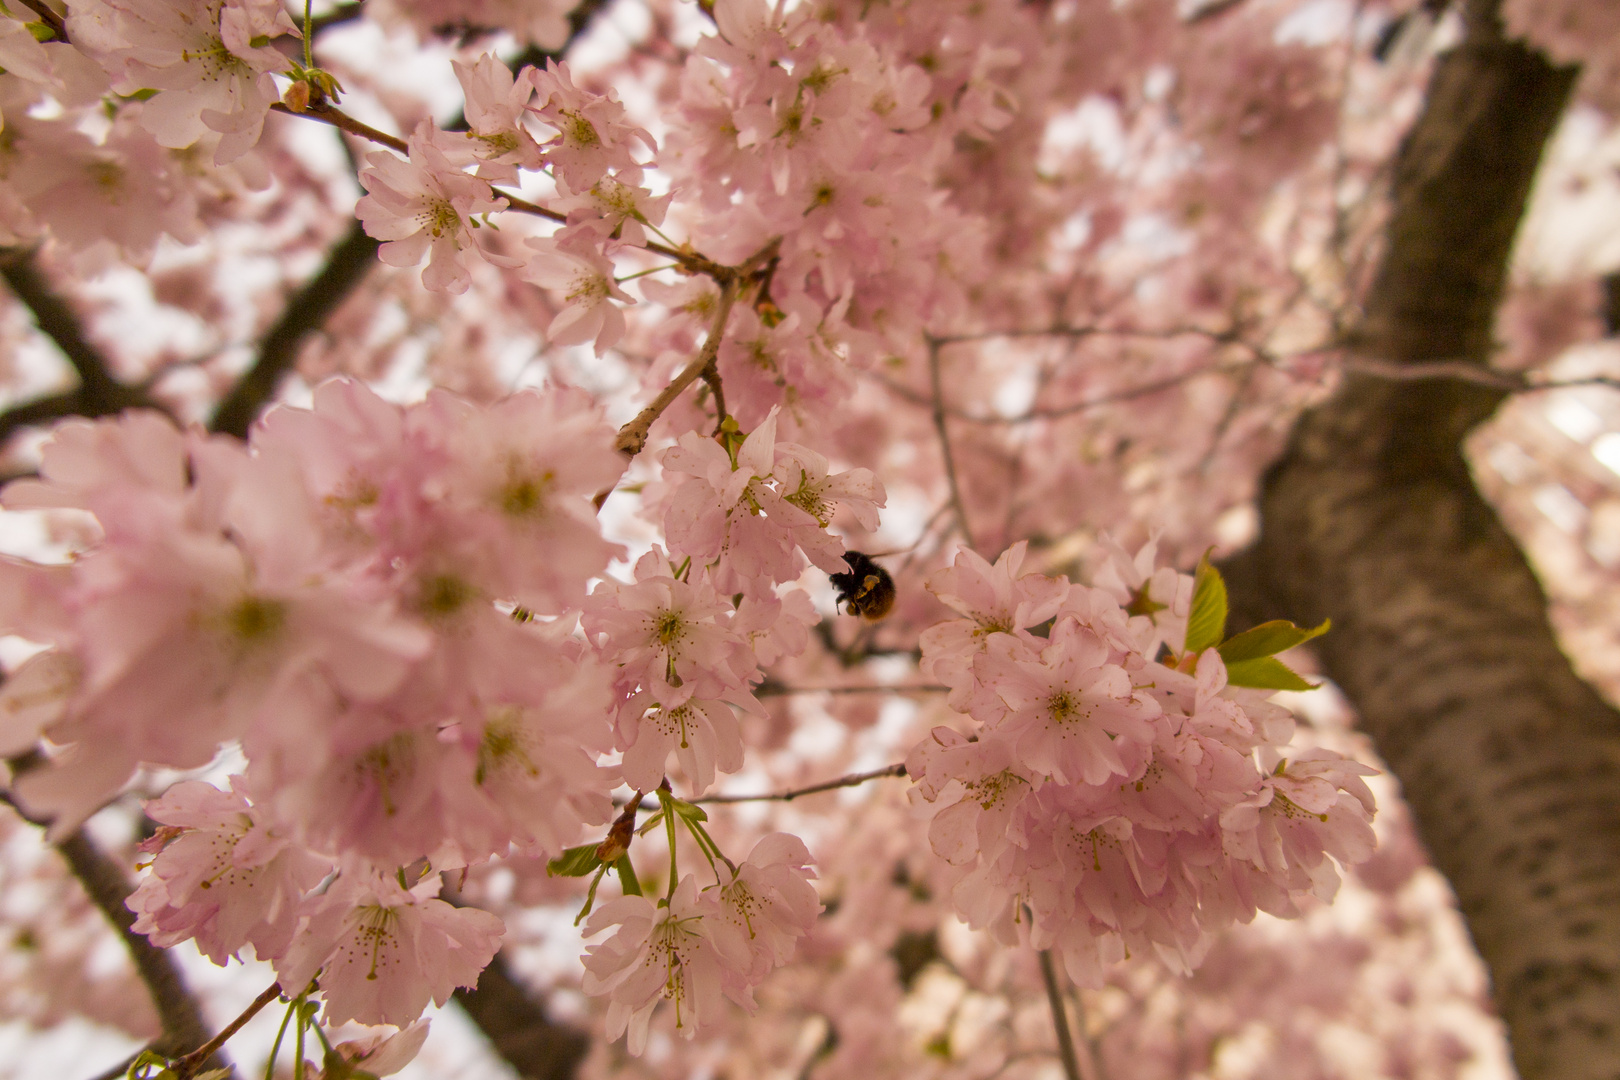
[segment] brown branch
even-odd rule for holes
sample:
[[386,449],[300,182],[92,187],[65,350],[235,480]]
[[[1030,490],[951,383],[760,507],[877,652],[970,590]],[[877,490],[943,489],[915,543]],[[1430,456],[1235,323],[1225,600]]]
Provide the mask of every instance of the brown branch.
[[[653,400],[619,430],[615,443],[616,449],[627,457],[633,458],[644,448],[652,425],[692,382],[696,381],[716,357],[738,288],[736,278],[728,277],[722,283],[715,317],[703,345],[697,354]],[[607,496],[606,492],[598,494],[596,501],[598,508]]]
[[723,432],[725,423],[728,418],[723,385],[716,362],[712,359],[703,370],[701,376],[714,398],[716,406],[716,421],[713,435],[718,436]]
[[361,138],[386,146],[403,154],[408,154],[408,144],[405,140],[370,126],[325,103],[311,103],[301,110],[295,110],[283,103],[277,102],[270,106],[272,110],[288,115],[319,121]]
[[823,693],[835,695],[877,693],[941,693],[950,691],[950,687],[942,684],[927,684],[811,687],[798,687],[767,681],[753,690],[756,697],[782,696]]
[[783,792],[752,795],[717,795],[701,797],[691,801],[695,803],[725,804],[760,801],[775,801],[790,802],[800,797],[862,784],[874,779],[889,777],[903,777],[907,775],[904,763],[897,763],[877,770],[850,775],[806,787]]
[[29,402],[39,419],[15,420],[2,433],[7,434],[26,423],[76,414],[90,417],[110,415],[133,406],[160,407],[138,388],[124,385],[114,378],[107,357],[89,340],[78,314],[59,294],[39,266],[35,249],[12,249],[0,257],[0,275],[13,293],[30,311],[38,330],[53,342],[77,374],[80,385],[74,390],[54,397],[52,407]]
[[97,404],[86,400],[81,388],[77,388],[59,394],[22,403],[0,412],[0,445],[22,428],[42,426],[67,417],[76,416],[94,417],[107,414],[97,410]]
[[948,483],[950,497],[964,541],[969,549],[975,549],[975,544],[959,484],[945,416],[945,408],[940,367],[940,344],[936,341],[929,341],[929,370],[932,395],[931,407],[932,419],[941,447],[943,465]]
[[[118,932],[142,981],[147,988],[160,1019],[162,1033],[151,1048],[170,1057],[210,1042],[210,1035],[198,1003],[185,986],[184,979],[172,955],[132,929],[136,918],[125,902],[134,890],[122,867],[98,848],[81,827],[53,844],[91,900]],[[0,792],[0,800],[10,806],[23,820],[46,829],[51,822],[32,816],[6,792]],[[14,776],[37,765],[40,759],[32,753],[10,760]],[[211,1053],[206,1062],[211,1069],[225,1067],[217,1053]]]
[[220,402],[209,425],[213,431],[245,438],[252,422],[275,395],[281,380],[294,366],[302,344],[309,335],[318,332],[373,267],[380,242],[368,236],[356,220],[342,241],[331,250],[326,265],[291,298],[279,319],[264,336],[255,362]]
[[[163,1032],[152,1048],[171,1056],[207,1043],[211,1037],[197,1001],[187,988],[182,974],[172,955],[132,929],[136,916],[125,906],[133,888],[122,868],[97,847],[81,827],[55,845],[94,903],[120,934],[139,975],[147,987],[160,1016]],[[224,1067],[216,1053],[207,1060],[210,1068]]]
[[1059,988],[1051,950],[1039,950],[1039,961],[1057,1040],[1060,1060],[1067,1080],[1082,1080],[1075,1049],[1069,1025],[1064,998]]
[[571,1080],[589,1052],[591,1040],[586,1032],[551,1019],[532,993],[517,980],[500,953],[480,975],[475,990],[457,988],[455,999],[490,1040],[496,1052],[525,1080]]
[[281,996],[280,982],[275,982],[262,992],[248,1007],[207,1042],[174,1062],[173,1069],[177,1080],[188,1080],[199,1072],[209,1067],[210,1061],[215,1060],[219,1049],[243,1026],[269,1004]]
[[[122,867],[98,848],[81,826],[53,843],[93,903],[119,933],[159,1015],[162,1032],[151,1048],[170,1057],[210,1041],[210,1034],[195,998],[189,993],[173,956],[133,930],[136,917],[126,904],[134,889]],[[14,780],[46,762],[40,751],[32,750],[5,761]],[[53,821],[31,814],[7,791],[0,791],[0,800],[26,822],[49,831]],[[211,1068],[224,1067],[216,1053],[206,1059]]]

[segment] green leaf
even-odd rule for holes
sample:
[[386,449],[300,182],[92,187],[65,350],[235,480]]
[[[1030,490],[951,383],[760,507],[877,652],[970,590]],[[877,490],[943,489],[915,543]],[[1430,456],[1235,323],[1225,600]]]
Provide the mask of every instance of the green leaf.
[[700,806],[677,799],[671,799],[671,805],[677,815],[687,820],[700,822],[709,820],[706,813]]
[[587,844],[565,850],[561,855],[547,862],[548,876],[583,877],[595,872],[600,868],[601,862],[596,853],[600,844]]
[[642,896],[643,891],[632,865],[627,855],[623,855],[614,864],[614,869],[618,873],[621,883],[621,889],[625,895]]
[[1260,625],[1226,640],[1219,647],[1220,655],[1227,664],[1273,656],[1324,634],[1331,628],[1329,619],[1313,629],[1304,629],[1287,620],[1274,620]]
[[1227,666],[1228,684],[1235,686],[1275,690],[1307,691],[1316,688],[1274,657],[1267,656],[1238,661]]
[[1220,643],[1224,636],[1228,607],[1226,587],[1219,572],[1209,561],[1207,550],[1197,566],[1193,596],[1184,645],[1183,653],[1196,653]]
[[574,922],[576,927],[589,916],[593,908],[598,887],[608,868],[607,866],[601,865],[592,878],[585,901]]

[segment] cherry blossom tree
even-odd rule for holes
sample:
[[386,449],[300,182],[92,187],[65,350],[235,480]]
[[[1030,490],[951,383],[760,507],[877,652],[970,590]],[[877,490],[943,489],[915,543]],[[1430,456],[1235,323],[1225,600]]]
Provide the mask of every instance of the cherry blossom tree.
[[[455,1001],[522,1076],[1052,1076],[1344,1074],[1344,1038],[1380,1076],[1505,1069],[1492,1001],[1525,1077],[1609,1076],[1620,1058],[1614,712],[1564,659],[1531,565],[1473,484],[1462,440],[1503,404],[1610,386],[1608,369],[1558,374],[1567,346],[1600,335],[1590,281],[1518,281],[1510,255],[1546,143],[1566,114],[1603,131],[1615,102],[1612,15],[1581,3],[1240,0],[529,0],[525,3],[32,0],[0,13],[0,270],[16,301],[4,314],[0,740],[8,762],[5,866],[17,950],[3,987],[40,1024],[74,1011],[129,1034],[109,1077],[387,1076],[436,1051],[425,1013]],[[113,934],[129,952],[124,994],[86,994],[84,971]],[[230,976],[258,997],[216,1017],[187,984]]]

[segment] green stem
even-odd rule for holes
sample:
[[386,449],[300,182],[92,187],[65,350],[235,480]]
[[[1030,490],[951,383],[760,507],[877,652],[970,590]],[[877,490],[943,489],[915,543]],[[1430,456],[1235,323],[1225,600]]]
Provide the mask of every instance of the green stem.
[[670,804],[672,797],[666,789],[660,787],[658,794],[664,813],[670,860],[670,877],[666,892],[666,901],[672,899],[678,879],[677,852],[677,833],[674,819],[676,816]]
[[295,1039],[295,1052],[294,1075],[293,1080],[304,1080],[304,1065],[305,1031],[307,1020],[302,1004],[299,1005]]
[[680,264],[676,263],[650,268],[620,277],[615,278],[615,283],[624,283],[645,276],[667,270],[674,269],[678,269]]
[[312,12],[312,0],[305,0],[304,9],[303,38],[304,64],[306,70],[314,68],[312,56],[313,21]]
[[657,236],[670,246],[678,249],[681,245],[676,242],[656,226],[641,218],[641,223],[647,228],[654,232]]
[[266,1065],[265,1080],[273,1080],[275,1063],[288,1025],[295,1011],[299,1009],[302,999],[301,995],[290,1003],[288,1010],[279,1028],[271,1049],[270,1055]]

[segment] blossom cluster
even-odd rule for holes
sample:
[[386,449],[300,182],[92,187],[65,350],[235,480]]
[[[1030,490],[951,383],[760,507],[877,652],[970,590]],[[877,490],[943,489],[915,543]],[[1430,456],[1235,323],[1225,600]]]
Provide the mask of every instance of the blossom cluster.
[[951,688],[951,705],[971,719],[971,734],[941,726],[913,750],[906,764],[922,799],[939,804],[928,833],[934,851],[959,870],[951,898],[963,919],[1013,942],[1021,925],[1036,947],[1060,950],[1072,978],[1084,985],[1098,986],[1110,965],[1130,955],[1155,952],[1176,970],[1188,971],[1200,961],[1215,932],[1262,911],[1289,918],[1307,894],[1329,901],[1340,882],[1334,863],[1358,863],[1373,853],[1373,798],[1361,777],[1374,771],[1327,749],[1287,752],[1294,731],[1291,713],[1267,700],[1272,691],[1231,686],[1221,652],[1212,647],[1185,649],[1192,581],[1154,570],[1151,544],[1135,561],[1116,556],[1112,590],[1021,571],[1025,545],[1019,543],[992,565],[969,550],[931,577],[928,588],[961,616],[924,633],[922,669]]
[[[564,292],[565,307],[551,323],[548,335],[554,344],[574,344],[594,339],[597,355],[617,342],[626,329],[624,315],[611,301],[634,303],[615,281],[612,255],[621,245],[645,243],[645,228],[660,225],[669,201],[641,185],[643,171],[632,150],[654,150],[653,137],[627,121],[624,107],[611,92],[599,95],[575,86],[566,63],[549,62],[544,70],[524,66],[517,74],[487,53],[471,65],[453,64],[466,96],[466,132],[443,131],[426,119],[409,139],[406,159],[385,151],[370,154],[359,179],[368,192],[355,211],[369,234],[386,242],[379,255],[391,265],[412,266],[430,256],[422,283],[431,290],[459,293],[470,287],[470,262],[475,256],[520,273],[528,281]],[[566,216],[566,224],[552,236],[531,238],[529,258],[498,254],[477,239],[489,213],[508,207],[491,184],[518,182],[522,170],[549,171],[558,189],[553,212]],[[542,142],[536,139],[534,123],[554,133]]]
[[607,1035],[612,1040],[626,1033],[629,1052],[639,1055],[645,1047],[650,1018],[660,999],[673,1003],[677,1030],[690,1039],[704,1022],[712,1021],[724,995],[751,1012],[757,1007],[751,991],[771,969],[785,963],[822,908],[811,884],[810,853],[800,838],[776,832],[760,840],[742,865],[727,868],[728,882],[700,890],[695,875],[683,876],[669,898],[657,904],[643,896],[626,895],[599,908],[586,925],[588,935],[616,926],[616,934],[587,949],[583,989],[608,996]]
[[757,423],[773,405],[835,403],[852,392],[851,372],[888,352],[910,352],[918,329],[960,301],[961,290],[975,279],[982,224],[960,211],[939,184],[941,168],[959,138],[979,138],[1007,124],[1015,104],[996,82],[997,72],[1017,62],[1018,53],[985,40],[954,12],[917,6],[896,22],[904,31],[892,36],[836,9],[752,0],[718,0],[713,9],[718,34],[703,39],[685,63],[661,167],[674,177],[698,247],[724,261],[739,261],[776,239],[779,247],[766,296],[735,316],[717,362],[733,409],[745,426]]
[[[249,445],[179,429],[153,412],[64,424],[45,447],[40,479],[17,481],[3,492],[7,509],[71,509],[92,515],[98,541],[66,566],[4,560],[4,630],[50,646],[21,665],[0,691],[0,748],[14,756],[49,741],[46,759],[14,779],[15,796],[62,834],[113,797],[141,765],[199,769],[236,743],[247,763],[227,792],[189,780],[150,804],[152,871],[132,899],[138,929],[163,946],[189,939],[220,964],[246,946],[275,963],[284,989],[296,994],[318,976],[330,1019],[405,1024],[456,986],[472,984],[497,947],[499,919],[437,900],[439,873],[511,854],[556,855],[588,825],[606,825],[618,783],[649,792],[662,784],[671,754],[697,793],[743,762],[735,707],[755,711],[759,666],[804,649],[815,613],[802,589],[779,597],[771,585],[798,576],[787,542],[841,568],[841,546],[824,531],[838,497],[870,516],[883,494],[870,473],[828,475],[825,458],[774,438],[774,423],[740,439],[739,467],[757,522],[724,553],[688,542],[681,568],[655,549],[636,564],[634,584],[601,578],[619,549],[601,536],[591,499],[615,485],[625,463],[598,412],[576,391],[524,392],[482,409],[442,391],[402,409],[355,382],[335,380],[316,389],[312,409],[277,408],[255,430]],[[746,862],[727,890],[701,900],[746,921],[764,884]],[[736,998],[771,968],[716,930]],[[779,964],[786,938],[748,933]],[[800,929],[809,901],[801,878],[789,906]],[[719,595],[711,579],[749,582],[736,599]],[[691,442],[669,455],[701,460],[703,448]],[[766,847],[762,874],[788,856]],[[791,865],[810,861],[799,843]]]

